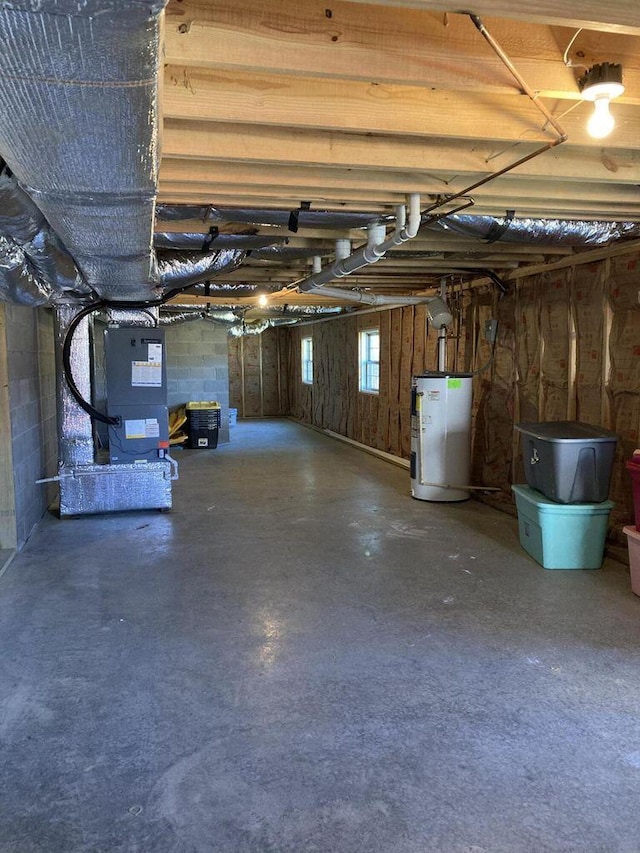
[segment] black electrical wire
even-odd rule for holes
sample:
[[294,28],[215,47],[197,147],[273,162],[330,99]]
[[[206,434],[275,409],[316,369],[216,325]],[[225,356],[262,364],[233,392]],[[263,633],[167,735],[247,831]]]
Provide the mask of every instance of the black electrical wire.
[[157,328],[159,324],[159,318],[155,317],[153,313],[150,310],[143,308],[139,309],[138,310],[142,313],[144,313],[149,316],[153,323],[154,323],[154,327]]
[[77,386],[73,377],[71,363],[71,350],[74,334],[81,321],[90,314],[106,306],[104,302],[90,303],[79,311],[70,323],[65,336],[62,353],[63,371],[67,384],[72,395],[80,407],[93,419],[109,425],[116,425],[120,424],[120,419],[108,416],[100,412],[84,399]]
[[156,320],[148,309],[162,305],[193,285],[191,283],[183,287],[173,289],[156,300],[147,300],[138,302],[122,301],[115,300],[94,302],[83,307],[70,323],[65,336],[62,355],[63,371],[67,384],[72,395],[80,407],[93,419],[110,426],[119,425],[122,420],[118,417],[111,417],[99,411],[84,399],[73,378],[71,363],[71,348],[75,331],[82,320],[90,314],[96,311],[111,308],[122,310],[134,310],[143,311]]

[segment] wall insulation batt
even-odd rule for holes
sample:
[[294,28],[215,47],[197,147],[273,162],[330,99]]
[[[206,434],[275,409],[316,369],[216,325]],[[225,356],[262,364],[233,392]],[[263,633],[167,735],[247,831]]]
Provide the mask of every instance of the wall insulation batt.
[[[499,322],[494,361],[487,370],[473,377],[472,483],[499,489],[483,499],[513,511],[511,484],[525,482],[515,424],[522,421],[579,420],[614,430],[619,436],[610,495],[615,504],[611,517],[614,539],[623,544],[622,526],[632,520],[632,486],[624,464],[638,445],[640,421],[640,306],[638,302],[640,254],[636,246],[618,247],[611,257],[530,275],[522,274],[509,283],[509,291],[502,299],[489,284],[449,295],[455,319],[448,345],[448,365],[453,371],[475,370],[490,361],[491,348],[482,334],[484,320],[497,316]],[[316,427],[332,430],[367,445],[409,459],[410,449],[410,398],[411,376],[436,368],[437,336],[427,325],[424,306],[411,306],[314,323],[290,329],[273,329],[263,335],[261,358],[270,368],[261,370],[255,341],[230,340],[231,405],[247,416],[260,416],[260,399],[280,400],[281,408],[263,413],[288,415]],[[358,393],[358,330],[369,327],[379,328],[381,345],[380,391],[377,395]],[[312,386],[301,383],[300,338],[312,335],[316,381]],[[287,372],[278,371],[278,352]]]

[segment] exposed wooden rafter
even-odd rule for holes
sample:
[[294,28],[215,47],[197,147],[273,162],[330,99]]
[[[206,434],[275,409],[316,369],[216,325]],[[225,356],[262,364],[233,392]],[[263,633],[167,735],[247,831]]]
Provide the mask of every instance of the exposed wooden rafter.
[[[260,0],[171,0],[167,8],[163,111],[163,156],[160,174],[160,202],[208,207],[293,210],[307,200],[314,210],[360,211],[389,216],[409,192],[421,192],[425,205],[498,172],[556,136],[465,13],[459,15],[448,0],[391,0],[387,2],[283,0],[266,4]],[[566,130],[569,141],[473,191],[473,213],[499,217],[513,209],[518,217],[640,221],[640,22],[627,0],[604,4],[590,0],[537,0],[523,5],[504,0],[481,0],[473,6],[538,97]],[[419,239],[438,255],[404,261],[396,254],[352,281],[361,286],[413,291],[418,280],[473,268],[476,261],[484,267],[506,271],[575,251],[570,247],[521,246],[497,242],[485,253],[476,241],[457,238],[458,248],[452,249],[452,235],[430,234]],[[605,61],[622,63],[626,92],[613,106],[617,125],[605,142],[590,139],[585,128],[591,105],[582,101],[577,80],[584,66]],[[285,228],[240,222],[214,220],[225,233],[288,234],[292,246],[315,242],[325,259],[338,232],[320,228],[292,233]],[[251,259],[227,280],[286,281],[309,269],[310,260],[274,262]],[[157,229],[206,231],[211,222],[158,223]],[[362,230],[349,233],[354,242],[363,242]],[[568,49],[577,27],[584,28]]]

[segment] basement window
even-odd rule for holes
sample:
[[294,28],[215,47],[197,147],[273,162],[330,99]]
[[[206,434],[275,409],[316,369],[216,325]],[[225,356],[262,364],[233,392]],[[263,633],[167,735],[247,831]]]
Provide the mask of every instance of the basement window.
[[305,384],[313,384],[313,342],[312,337],[303,337],[301,340],[301,353],[302,375],[302,382]]
[[361,392],[374,393],[379,393],[380,361],[379,329],[367,329],[359,333],[359,357],[360,361],[359,380],[359,387]]

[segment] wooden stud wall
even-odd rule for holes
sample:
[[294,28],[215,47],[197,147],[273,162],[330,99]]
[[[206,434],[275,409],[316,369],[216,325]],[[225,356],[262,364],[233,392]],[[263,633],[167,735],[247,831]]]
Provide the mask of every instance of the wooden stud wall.
[[279,416],[288,411],[289,407],[286,382],[286,374],[289,355],[288,340],[274,329],[268,329],[264,334],[229,338],[229,383],[230,406],[238,409],[238,416],[246,418]]
[[[448,369],[460,371],[476,370],[490,362],[490,367],[474,376],[473,411],[473,477],[476,483],[500,489],[486,500],[492,503],[512,507],[511,483],[524,481],[518,434],[513,424],[525,421],[580,420],[613,429],[620,435],[611,492],[616,508],[612,516],[619,539],[621,526],[630,521],[632,508],[631,483],[623,463],[639,444],[640,418],[640,253],[637,248],[614,257],[517,278],[503,298],[489,285],[448,295],[455,314],[448,349]],[[436,367],[437,335],[427,325],[424,305],[368,313],[291,328],[273,329],[263,335],[261,375],[257,353],[260,337],[231,342],[231,365],[244,342],[246,416],[289,415],[317,427],[329,429],[370,446],[407,458],[410,451],[410,376]],[[379,327],[381,344],[380,392],[376,395],[358,392],[358,331]],[[314,386],[301,383],[301,338],[313,337]],[[499,324],[494,356],[483,334],[485,320],[497,317]],[[241,369],[236,365],[232,388],[238,389]],[[241,405],[237,390],[232,391],[232,405]],[[261,386],[262,398],[254,389]]]

